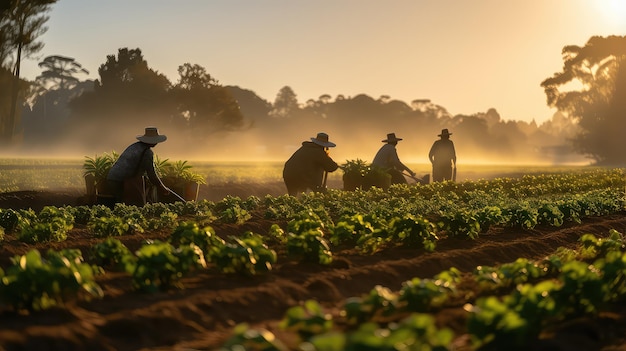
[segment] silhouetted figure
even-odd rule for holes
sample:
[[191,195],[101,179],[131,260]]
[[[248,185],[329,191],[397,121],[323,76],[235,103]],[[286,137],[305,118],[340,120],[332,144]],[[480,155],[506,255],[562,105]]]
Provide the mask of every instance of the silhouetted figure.
[[388,133],[386,139],[382,140],[385,144],[379,149],[371,165],[383,168],[391,175],[391,184],[408,184],[402,172],[406,170],[414,179],[415,173],[400,161],[396,147],[399,141],[404,140],[401,138],[397,138],[395,133]]
[[330,158],[328,148],[337,146],[334,143],[330,142],[327,134],[320,132],[317,136],[309,141],[302,142],[302,146],[286,161],[283,171],[283,177],[289,195],[296,196],[300,193],[310,190],[315,191],[324,191],[326,187],[325,181],[326,181],[327,172],[333,172],[338,168],[338,164]]
[[166,195],[171,192],[162,182],[155,171],[154,162],[154,154],[151,148],[167,139],[166,135],[160,135],[156,127],[146,127],[144,135],[135,136],[139,141],[132,144],[125,149],[113,165],[110,170],[107,176],[107,184],[110,192],[113,196],[115,202],[125,203],[131,205],[142,206],[146,204],[146,198],[144,178],[144,174],[146,174],[151,183]]
[[453,167],[456,171],[456,154],[453,142],[449,138],[452,134],[446,129],[442,129],[441,135],[439,133],[440,140],[436,140],[431,147],[429,154],[429,158],[432,164],[433,181],[456,180],[456,174],[453,174]]

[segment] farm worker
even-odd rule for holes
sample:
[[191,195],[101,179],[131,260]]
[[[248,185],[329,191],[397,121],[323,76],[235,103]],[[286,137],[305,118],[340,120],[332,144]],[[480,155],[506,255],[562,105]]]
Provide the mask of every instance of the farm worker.
[[[441,138],[435,141],[432,146],[429,153],[429,157],[432,167],[433,181],[456,180],[456,161],[457,161],[454,144],[449,138],[452,133],[449,133],[448,129],[442,129],[441,134],[437,135]],[[454,167],[454,174],[452,170]]]
[[302,142],[302,146],[286,161],[283,171],[283,178],[289,195],[295,196],[307,190],[318,191],[325,191],[327,172],[332,172],[338,169],[338,165],[329,155],[328,149],[337,145],[329,141],[328,134],[321,132],[309,141]]
[[171,192],[162,182],[155,171],[154,162],[154,154],[151,148],[167,139],[166,135],[159,134],[157,127],[146,127],[143,135],[136,135],[137,141],[126,148],[112,166],[107,176],[107,183],[109,190],[115,201],[132,205],[142,206],[146,204],[146,199],[144,179],[144,174],[147,174],[149,181],[166,195]]
[[404,140],[401,138],[397,138],[395,133],[388,133],[386,139],[382,140],[385,144],[379,149],[373,160],[372,165],[386,169],[391,176],[391,184],[406,184],[407,182],[402,173],[405,169],[409,173],[411,177],[415,177],[415,173],[408,167],[401,162],[398,155],[396,147],[399,141]]

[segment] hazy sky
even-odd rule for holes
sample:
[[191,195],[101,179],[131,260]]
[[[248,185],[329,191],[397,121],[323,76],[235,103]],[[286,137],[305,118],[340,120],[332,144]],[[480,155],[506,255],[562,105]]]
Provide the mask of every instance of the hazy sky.
[[626,35],[626,0],[254,0],[59,0],[49,14],[48,31],[42,36],[45,46],[38,56],[23,63],[23,76],[32,80],[41,72],[36,63],[48,55],[61,55],[76,58],[91,74],[80,78],[98,78],[98,69],[109,55],[117,55],[118,48],[140,49],[151,68],[166,75],[173,83],[178,79],[177,67],[185,63],[200,64],[223,85],[236,85],[253,91],[272,103],[279,89],[287,85],[295,91],[301,103],[324,94],[351,96],[363,93],[376,98],[382,95],[407,102],[424,98],[444,107],[452,114],[471,114],[495,107],[504,119],[544,122],[555,112],[547,107],[540,82],[562,69],[561,49],[567,45],[584,45],[591,36]]

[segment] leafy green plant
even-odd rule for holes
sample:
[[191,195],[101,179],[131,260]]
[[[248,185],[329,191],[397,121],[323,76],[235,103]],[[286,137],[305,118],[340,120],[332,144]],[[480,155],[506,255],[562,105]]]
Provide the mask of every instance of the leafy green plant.
[[131,274],[134,288],[140,291],[149,292],[154,292],[166,290],[172,287],[182,287],[179,281],[184,275],[193,269],[207,266],[204,259],[204,255],[201,249],[195,245],[182,245],[175,249],[171,244],[157,240],[145,244],[136,252],[136,259],[132,264],[128,264],[126,269]]
[[302,305],[289,308],[279,324],[279,327],[285,330],[297,332],[301,337],[306,338],[329,331],[332,327],[333,323],[331,315],[325,312],[321,306],[317,301],[309,299],[305,301]]
[[538,223],[551,225],[552,226],[559,227],[563,224],[564,220],[564,215],[561,211],[557,205],[550,203],[545,203],[538,208],[537,213],[537,219]]
[[96,188],[101,188],[104,184],[106,182],[106,178],[110,169],[119,157],[119,155],[114,151],[100,155],[96,155],[93,157],[85,156],[85,158],[82,167],[84,171],[83,176],[86,177],[93,177],[95,184]]
[[204,253],[206,261],[207,260],[211,261],[210,252],[215,251],[220,251],[226,244],[223,239],[216,235],[215,231],[212,227],[208,226],[201,227],[197,222],[189,221],[182,221],[177,226],[169,239],[170,243],[181,246],[186,245],[193,244],[199,247]]
[[538,223],[538,210],[534,208],[527,203],[522,203],[507,210],[507,215],[510,219],[508,226],[515,227],[520,227],[526,229],[531,229],[535,227]]
[[206,180],[205,177],[198,173],[192,171],[193,166],[189,164],[187,160],[182,160],[171,162],[166,160],[163,165],[159,167],[161,169],[162,177],[165,178],[172,178],[178,181],[183,182],[191,182],[201,184],[206,184]]
[[241,323],[234,328],[231,336],[226,341],[218,351],[236,351],[251,350],[274,351],[287,351],[288,349],[281,341],[277,339],[273,333],[265,329],[250,329],[248,323]]
[[266,272],[271,270],[274,263],[276,263],[277,255],[275,251],[269,248],[264,244],[263,239],[260,235],[247,231],[240,237],[230,236],[228,242],[221,246],[214,246],[209,249],[209,255],[212,261],[217,267],[221,271],[225,273],[240,273],[250,275],[254,275],[260,272]]
[[369,166],[366,161],[359,159],[354,160],[348,160],[343,164],[339,166],[343,173],[342,177],[343,181],[343,190],[355,190],[359,188],[362,188],[363,184],[364,176],[369,172]]
[[109,217],[99,217],[95,218],[90,222],[88,224],[88,229],[98,237],[102,237],[104,238],[112,236],[119,236],[127,234],[130,230],[129,224],[123,219],[117,216],[113,216]]
[[440,273],[432,279],[426,279],[414,278],[403,283],[398,298],[399,304],[404,305],[403,308],[409,311],[416,312],[428,312],[431,308],[440,306],[456,293],[456,285],[460,280],[461,273],[455,267]]
[[417,217],[409,214],[401,218],[396,217],[392,219],[389,225],[390,229],[389,230],[395,239],[404,244],[410,246],[417,245],[421,245],[428,251],[434,251],[438,238],[435,232],[436,228],[436,225],[423,217]]
[[19,219],[19,215],[18,211],[12,209],[8,209],[0,208],[0,226],[7,232],[11,232],[15,230],[18,224]]
[[415,313],[396,323],[391,323],[386,328],[375,323],[368,323],[360,324],[357,328],[346,333],[330,332],[314,336],[306,343],[307,347],[313,350],[338,351],[379,350],[421,350],[444,351],[454,349],[452,345],[454,334],[449,328],[438,328],[432,315]]
[[134,260],[134,256],[130,251],[119,239],[113,238],[108,238],[103,241],[96,244],[91,248],[91,254],[96,264],[105,267],[112,267],[124,269],[127,262]]
[[28,218],[25,216],[21,217],[20,223],[20,232],[18,236],[19,240],[28,243],[32,243],[56,241],[63,241],[67,239],[67,234],[73,227],[74,218],[70,211],[52,206],[46,206],[41,210],[39,214],[34,217]]
[[346,300],[344,306],[342,313],[348,323],[352,325],[357,325],[367,321],[382,321],[387,317],[397,312],[398,301],[398,294],[391,291],[390,289],[380,285],[376,285],[369,293],[359,297],[353,297]]
[[295,219],[288,222],[287,244],[287,252],[290,257],[300,260],[307,261],[316,261],[322,264],[330,264],[332,261],[332,253],[327,241],[324,238],[324,234],[323,230],[324,226],[318,216],[311,212],[300,212]]
[[450,237],[466,236],[471,239],[477,239],[481,230],[480,223],[476,217],[474,212],[468,209],[462,209],[462,210],[446,212],[440,212],[440,218],[438,222],[439,228],[447,232]]
[[85,225],[89,223],[94,217],[94,211],[92,211],[91,207],[84,205],[79,206],[73,206],[66,208],[74,217],[75,223]]
[[24,309],[29,310],[41,310],[64,304],[69,299],[76,298],[88,300],[94,298],[101,298],[104,294],[95,280],[95,275],[99,271],[90,265],[82,262],[82,256],[78,250],[63,250],[58,252],[49,250],[44,260],[38,250],[31,250],[23,256],[16,256],[11,259],[12,265],[7,268],[5,273],[0,268],[0,303],[8,306],[16,311]]

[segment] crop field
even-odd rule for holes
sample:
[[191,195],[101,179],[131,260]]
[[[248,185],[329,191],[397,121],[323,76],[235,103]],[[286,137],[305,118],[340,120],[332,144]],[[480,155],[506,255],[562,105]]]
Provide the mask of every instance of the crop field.
[[[585,167],[460,166],[457,182],[397,185],[385,190],[377,188],[342,191],[341,169],[329,176],[328,191],[288,197],[281,178],[282,163],[192,163],[195,171],[207,177],[196,201],[147,204],[142,208],[118,204],[113,208],[81,202],[85,187],[80,160],[0,160],[0,350],[309,350],[626,350],[626,242],[625,179],[623,170]],[[419,176],[428,173],[428,165],[409,165]]]

